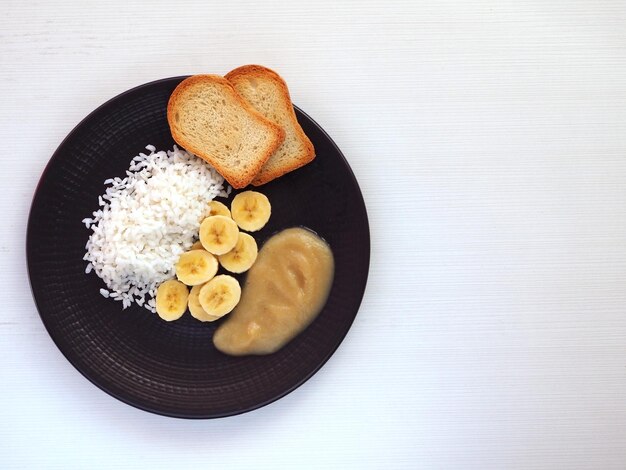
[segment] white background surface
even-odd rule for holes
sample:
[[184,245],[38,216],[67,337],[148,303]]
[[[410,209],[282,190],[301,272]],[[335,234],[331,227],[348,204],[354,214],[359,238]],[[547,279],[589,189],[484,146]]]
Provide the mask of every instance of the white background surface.
[[[290,2],[136,2],[128,0],[81,2],[24,2],[2,1],[0,36],[1,225],[0,246],[2,307],[0,311],[0,468],[196,468],[619,469],[626,463],[626,2],[616,1],[426,1]],[[30,295],[24,257],[25,230],[31,197],[47,160],[66,134],[95,107],[124,90],[157,78],[194,73],[223,73],[248,62],[274,67],[287,79],[294,101],[329,131],[347,157],[362,187],[371,223],[372,259],[368,287],[360,313],[342,346],[322,370],[294,393],[263,409],[237,417],[208,421],[184,421],[148,414],[116,401],[85,380],[62,356],[44,330]]]

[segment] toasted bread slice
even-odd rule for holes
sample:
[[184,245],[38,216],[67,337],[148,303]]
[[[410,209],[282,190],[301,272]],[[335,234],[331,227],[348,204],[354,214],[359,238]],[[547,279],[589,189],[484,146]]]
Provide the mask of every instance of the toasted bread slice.
[[311,142],[305,134],[297,120],[286,83],[278,74],[270,69],[257,65],[248,65],[237,68],[228,73],[225,77],[231,82],[238,93],[266,118],[282,127],[286,133],[284,141],[265,164],[252,182],[257,187],[289,172],[301,167],[315,158],[315,151]]
[[235,188],[242,188],[250,184],[260,169],[282,142],[285,134],[282,128],[266,119],[244,100],[227,80],[217,75],[196,75],[186,79],[177,86],[168,101],[167,116],[171,132],[175,141],[183,147],[208,162]]

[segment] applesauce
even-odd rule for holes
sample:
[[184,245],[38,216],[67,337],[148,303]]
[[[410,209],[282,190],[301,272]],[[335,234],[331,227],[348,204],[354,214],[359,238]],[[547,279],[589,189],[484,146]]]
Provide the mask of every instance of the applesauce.
[[282,231],[270,238],[264,245],[258,254],[257,260],[248,273],[240,302],[228,318],[215,332],[213,341],[217,349],[226,354],[238,356],[270,354],[280,349],[306,328],[320,312],[327,300],[334,276],[334,260],[332,252],[327,243],[314,233],[304,228],[291,228]]

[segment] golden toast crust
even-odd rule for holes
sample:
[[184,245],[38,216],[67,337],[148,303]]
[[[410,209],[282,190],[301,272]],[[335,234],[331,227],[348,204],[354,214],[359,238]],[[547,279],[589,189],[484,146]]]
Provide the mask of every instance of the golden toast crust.
[[[265,163],[284,140],[285,132],[281,127],[267,119],[239,95],[229,81],[219,75],[194,75],[182,81],[173,92],[168,102],[167,111],[167,118],[173,138],[180,145],[188,151],[196,155],[211,164],[228,182],[232,186],[237,189],[245,187],[252,182]],[[236,102],[259,123],[273,135],[270,145],[259,153],[258,157],[245,172],[234,171],[206,151],[191,144],[180,132],[179,125],[173,120],[176,113],[190,88],[203,83],[218,84],[223,90],[225,98]]]

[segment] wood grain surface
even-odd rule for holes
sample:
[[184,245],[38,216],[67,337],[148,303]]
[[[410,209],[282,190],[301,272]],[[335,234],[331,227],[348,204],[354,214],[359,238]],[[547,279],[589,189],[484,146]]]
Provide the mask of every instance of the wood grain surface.
[[[86,1],[27,2],[4,0],[0,21],[0,130],[3,144],[0,253],[3,306],[0,316],[0,468],[145,468],[564,469],[623,469],[626,464],[626,7],[624,0],[386,1],[312,2],[274,1],[184,2]],[[67,133],[92,109],[126,89],[158,78],[195,73],[223,73],[249,62],[277,69],[289,83],[293,101],[320,123],[343,150],[360,183],[369,212],[372,240],[370,279],[362,307],[346,340],[324,368],[296,392],[263,409],[236,417],[210,421],[185,421],[155,416],[124,405],[90,384],[67,362],[46,333],[30,295],[24,252],[26,223],[31,198],[48,159]]]

